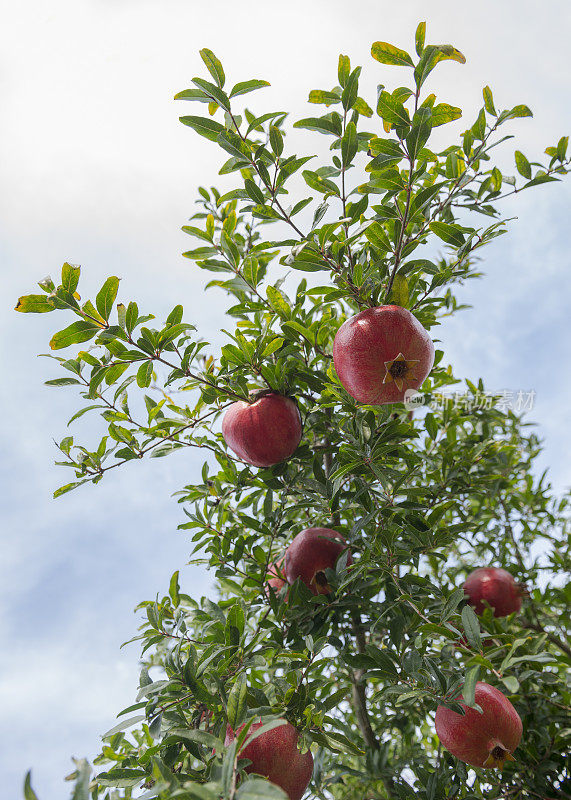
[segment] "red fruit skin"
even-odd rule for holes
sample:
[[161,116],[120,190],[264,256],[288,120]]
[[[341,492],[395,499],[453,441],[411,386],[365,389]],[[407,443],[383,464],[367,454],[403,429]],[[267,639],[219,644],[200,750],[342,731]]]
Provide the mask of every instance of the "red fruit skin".
[[475,701],[483,710],[483,715],[459,701],[466,712],[464,716],[443,706],[438,706],[435,719],[436,732],[442,744],[450,753],[471,766],[484,767],[493,749],[499,745],[510,754],[517,748],[522,736],[522,722],[517,712],[509,700],[497,689],[483,682],[477,682],[475,690]]
[[469,575],[463,587],[469,603],[474,609],[477,614],[483,614],[485,607],[484,600],[494,609],[494,617],[502,617],[520,610],[522,603],[522,590],[510,573],[503,569],[499,568],[486,567],[477,569]]
[[[247,758],[252,762],[245,771],[263,776],[284,790],[290,800],[301,800],[311,779],[313,771],[313,758],[310,750],[303,754],[298,751],[299,734],[293,725],[286,723],[270,730],[245,745],[240,752],[240,758]],[[240,727],[236,733],[228,725],[224,745],[229,745],[244,726]],[[261,727],[262,722],[251,724],[249,732],[254,732]]]
[[[318,527],[302,530],[292,541],[285,552],[285,574],[290,585],[299,577],[314,595],[321,594],[328,594],[332,591],[326,582],[316,579],[316,575],[328,568],[334,569],[339,556],[348,548],[345,538],[339,533],[331,529]],[[349,551],[347,565],[353,564],[353,560]]]
[[[339,328],[335,337],[333,348],[334,365],[341,382],[350,395],[360,402],[375,405],[403,402],[406,390],[419,388],[430,372],[434,362],[434,345],[428,333],[418,321],[407,309],[393,305],[386,305],[363,311],[349,319]],[[407,361],[417,361],[411,367],[411,371],[404,377],[400,390],[395,380],[387,380],[387,363],[396,358],[401,353]]]
[[276,393],[263,395],[252,403],[241,401],[232,404],[225,413],[222,424],[222,433],[227,445],[243,460],[256,467],[269,467],[287,459],[292,455],[300,443],[302,435],[302,424],[299,409],[292,399]]
[[284,574],[283,566],[284,564],[284,556],[279,561],[271,565],[268,570],[266,577],[266,584],[265,591],[266,597],[269,597],[272,590],[276,594],[278,594],[284,585],[288,584],[286,580],[279,576]]

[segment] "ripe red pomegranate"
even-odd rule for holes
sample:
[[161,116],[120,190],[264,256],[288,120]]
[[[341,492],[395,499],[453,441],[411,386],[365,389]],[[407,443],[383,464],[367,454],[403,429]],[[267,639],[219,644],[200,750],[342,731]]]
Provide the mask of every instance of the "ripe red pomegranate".
[[282,576],[284,573],[283,569],[284,561],[284,557],[283,557],[269,567],[266,577],[266,583],[265,592],[267,597],[269,597],[271,590],[277,594],[278,594],[282,588],[287,582]]
[[403,401],[406,390],[419,388],[431,370],[434,360],[434,345],[428,333],[408,309],[393,305],[385,305],[364,310],[343,323],[336,334],[333,347],[334,365],[341,382],[350,395],[360,402],[369,404],[378,405]]
[[302,434],[302,424],[299,410],[293,399],[277,393],[269,393],[259,396],[251,402],[239,401],[232,404],[225,413],[222,424],[222,433],[227,444],[240,458],[256,467],[269,467],[287,459],[292,455],[300,443]]
[[[313,758],[310,750],[303,754],[299,752],[298,745],[299,734],[294,726],[288,722],[263,733],[250,743],[246,742],[239,754],[241,758],[249,759],[252,763],[246,767],[246,773],[254,773],[265,777],[284,790],[290,800],[301,800],[311,779],[313,768]],[[244,726],[239,727],[236,733],[228,726],[224,745],[229,745]],[[253,733],[262,726],[262,722],[251,724],[249,731]]]
[[477,682],[475,690],[475,701],[483,710],[483,714],[459,701],[466,712],[464,716],[443,706],[438,706],[435,720],[436,732],[442,744],[450,753],[469,765],[488,768],[503,767],[505,760],[515,760],[512,755],[521,740],[522,730],[522,722],[517,712],[509,700],[497,689],[483,682]]
[[464,584],[464,591],[468,598],[468,602],[478,614],[482,614],[485,608],[484,600],[494,609],[494,616],[501,617],[521,610],[523,589],[515,580],[509,572],[500,568],[487,567],[477,569],[470,574]]
[[[285,554],[284,569],[288,582],[292,583],[299,577],[314,595],[331,593],[331,589],[327,583],[324,570],[328,568],[334,569],[337,561],[342,552],[349,548],[344,536],[329,528],[307,528],[296,535],[288,547]],[[347,564],[353,563],[349,552]]]

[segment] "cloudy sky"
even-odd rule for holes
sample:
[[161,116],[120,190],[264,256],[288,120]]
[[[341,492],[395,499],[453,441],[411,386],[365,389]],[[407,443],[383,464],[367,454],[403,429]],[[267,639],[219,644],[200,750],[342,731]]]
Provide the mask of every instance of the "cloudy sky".
[[[273,84],[250,103],[256,111],[290,109],[293,119],[307,114],[308,89],[333,86],[340,51],[364,66],[370,102],[382,68],[369,57],[370,42],[380,38],[410,49],[416,22],[427,17],[429,41],[452,42],[467,55],[467,65],[445,64],[437,72],[438,90],[444,100],[463,107],[468,122],[481,103],[481,86],[490,83],[499,106],[526,102],[536,117],[513,124],[519,147],[532,161],[571,127],[568,91],[570,5],[564,0],[547,0],[540,6],[528,0],[482,0],[476,5],[455,0],[361,1],[215,2],[128,0],[26,0],[5,10],[0,38],[0,87],[3,109],[0,166],[1,337],[2,379],[0,574],[0,765],[7,797],[18,798],[24,772],[31,767],[40,800],[59,800],[69,794],[61,778],[71,770],[70,756],[95,756],[101,733],[113,725],[116,712],[132,702],[138,671],[136,646],[118,649],[136,630],[135,603],[165,591],[172,571],[180,567],[183,587],[197,596],[209,590],[209,576],[185,565],[190,545],[176,529],[182,514],[170,494],[199,475],[201,461],[190,452],[134,465],[99,484],[52,501],[51,492],[65,480],[54,462],[53,439],[66,435],[66,422],[76,408],[73,391],[45,388],[43,381],[57,374],[53,362],[39,358],[56,326],[53,315],[28,317],[11,312],[16,300],[47,273],[57,274],[64,260],[83,265],[82,296],[93,295],[107,275],[121,275],[121,296],[162,317],[178,302],[206,338],[215,339],[222,323],[223,299],[214,292],[202,299],[202,276],[179,254],[189,245],[180,227],[192,211],[198,185],[214,182],[221,157],[216,147],[177,123],[179,113],[194,113],[171,97],[204,71],[197,50],[210,46],[223,61],[230,82],[261,76]],[[447,354],[459,375],[484,378],[488,389],[538,392],[531,419],[537,423],[547,445],[542,461],[559,491],[571,484],[569,404],[570,186],[562,183],[539,188],[505,204],[506,216],[517,216],[510,233],[487,250],[486,279],[465,288],[462,299],[475,305],[439,330]],[[294,143],[316,149],[324,142],[302,135]],[[514,155],[508,146],[500,155],[507,169]],[[88,424],[79,430],[93,441],[96,433]]]

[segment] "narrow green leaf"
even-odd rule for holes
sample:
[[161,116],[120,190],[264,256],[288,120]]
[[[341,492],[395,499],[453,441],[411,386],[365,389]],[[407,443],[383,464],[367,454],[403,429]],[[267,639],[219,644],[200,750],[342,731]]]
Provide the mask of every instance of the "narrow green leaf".
[[398,48],[393,45],[386,42],[379,41],[374,43],[371,48],[371,54],[374,59],[383,64],[405,66],[414,66],[411,56],[405,51]]
[[288,800],[288,796],[280,787],[266,779],[258,777],[250,777],[241,784],[236,794],[237,800]]
[[235,731],[244,720],[247,709],[247,686],[245,674],[241,674],[234,685],[228,697],[227,708],[228,723]]
[[432,116],[432,111],[430,107],[420,107],[414,115],[412,122],[412,127],[406,138],[408,152],[411,159],[416,159],[417,155],[426,143],[430,135],[432,128],[431,118]]
[[31,785],[31,771],[27,771],[25,778],[23,791],[25,800],[38,800],[37,796]]
[[305,118],[294,123],[293,128],[302,128],[319,132],[325,134],[332,134],[336,136],[341,136],[341,127],[340,125],[325,117],[319,118]]
[[64,348],[74,344],[84,342],[93,338],[102,328],[90,322],[81,320],[73,323],[63,330],[55,334],[50,341],[50,348],[54,350]]
[[342,156],[342,163],[344,168],[348,167],[351,163],[357,152],[358,144],[357,129],[353,121],[347,123],[345,133],[343,136],[341,144]]
[[525,178],[530,181],[532,174],[531,166],[529,162],[525,155],[520,151],[516,149],[515,154],[515,161],[518,172]]
[[137,716],[130,717],[124,720],[119,724],[103,734],[101,738],[104,739],[108,738],[116,733],[124,730],[146,719],[145,715],[135,715]]
[[212,141],[217,141],[219,135],[225,131],[224,126],[212,119],[195,116],[184,116],[179,118],[182,123],[192,128],[199,134]]
[[459,226],[451,224],[436,221],[429,224],[430,229],[444,242],[458,248],[465,242],[465,237]]
[[232,89],[229,96],[230,98],[256,90],[270,85],[270,83],[264,80],[253,79],[246,81],[237,83]]
[[14,310],[23,313],[44,313],[54,311],[55,307],[50,297],[45,295],[28,295],[19,298]]
[[418,24],[415,35],[415,48],[418,55],[421,56],[424,49],[425,36],[426,32],[426,22],[424,21]]
[[436,127],[458,119],[462,116],[462,110],[459,108],[445,103],[441,103],[433,107],[431,121],[432,127]]
[[338,78],[340,86],[343,88],[345,87],[351,71],[350,66],[350,61],[349,57],[341,54],[340,53],[338,63]]
[[489,114],[493,116],[498,116],[494,105],[492,92],[489,86],[485,86],[483,89],[483,93],[484,105],[486,110]]
[[79,282],[80,272],[80,266],[74,266],[66,262],[62,265],[62,287],[72,295],[75,291]]
[[377,113],[383,120],[395,126],[410,125],[410,118],[408,112],[404,107],[402,103],[395,99],[392,95],[385,91],[381,91],[377,103]]
[[465,679],[462,690],[462,693],[465,704],[469,707],[474,707],[475,701],[475,690],[479,675],[480,665],[471,666],[466,673]]
[[469,644],[476,649],[481,650],[481,642],[480,627],[478,619],[472,607],[467,604],[462,610],[462,614],[461,614],[463,626],[466,634],[466,638]]
[[322,90],[311,90],[308,98],[308,102],[316,104],[322,104],[327,106],[336,104],[341,102],[341,97],[334,92]]
[[230,111],[230,104],[229,99],[225,93],[217,86],[206,80],[199,78],[193,78],[192,82],[208,95],[210,98],[226,111]]
[[402,274],[396,273],[391,290],[389,301],[392,304],[400,306],[404,308],[408,308],[409,302],[409,291],[407,278]]
[[283,151],[284,144],[283,140],[283,136],[280,130],[275,125],[270,125],[269,133],[269,137],[270,145],[274,153],[279,157]]
[[223,87],[225,82],[225,74],[221,63],[212,51],[207,48],[204,48],[199,51],[201,57],[210,73],[220,88]]
[[181,100],[196,101],[204,103],[208,103],[212,101],[209,96],[205,94],[202,90],[190,88],[191,89],[184,90],[174,95],[174,100]]
[[114,304],[118,290],[120,278],[113,276],[107,279],[98,293],[96,297],[96,306],[99,313],[103,319],[107,322]]
[[374,221],[366,228],[364,232],[367,239],[373,246],[376,249],[382,252],[392,251],[392,246],[387,234],[381,224]]

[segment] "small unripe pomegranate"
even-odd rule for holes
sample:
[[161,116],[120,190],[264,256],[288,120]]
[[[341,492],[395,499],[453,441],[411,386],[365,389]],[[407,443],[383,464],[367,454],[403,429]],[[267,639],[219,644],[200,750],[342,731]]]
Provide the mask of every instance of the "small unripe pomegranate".
[[[250,743],[246,742],[239,754],[240,758],[249,759],[252,763],[246,767],[246,773],[254,773],[265,777],[278,786],[287,794],[290,800],[301,800],[311,779],[313,771],[313,758],[310,750],[302,754],[298,748],[299,735],[295,727],[288,722],[261,734]],[[224,745],[229,745],[244,726],[239,727],[236,733],[228,726]],[[253,733],[261,727],[262,722],[251,724],[249,732]]]
[[395,305],[386,305],[364,310],[343,323],[336,334],[333,347],[334,364],[341,383],[350,395],[360,402],[375,405],[403,402],[407,390],[419,388],[431,370],[434,360],[434,345],[428,333],[409,310]]
[[502,767],[506,760],[515,760],[512,754],[519,744],[522,734],[522,722],[515,708],[502,692],[486,683],[478,682],[475,689],[475,701],[483,710],[483,714],[459,701],[465,712],[464,716],[443,706],[438,706],[435,719],[436,732],[442,744],[450,753],[471,766],[489,768]]
[[463,587],[469,603],[479,615],[485,610],[484,600],[494,609],[494,616],[499,617],[506,616],[521,609],[523,590],[510,573],[501,568],[486,567],[477,569],[469,575]]
[[[341,534],[334,530],[326,528],[310,528],[302,531],[293,539],[286,551],[284,559],[284,570],[288,582],[292,583],[299,577],[314,595],[321,594],[329,594],[331,589],[327,582],[324,570],[328,568],[334,569],[339,556],[348,548],[347,542]],[[347,564],[353,564],[350,552],[349,552]]]
[[222,433],[227,445],[242,459],[253,466],[265,468],[276,464],[289,458],[299,445],[302,435],[302,423],[299,410],[293,399],[277,393],[267,393],[250,402],[238,401],[232,404],[225,413],[222,424]]

